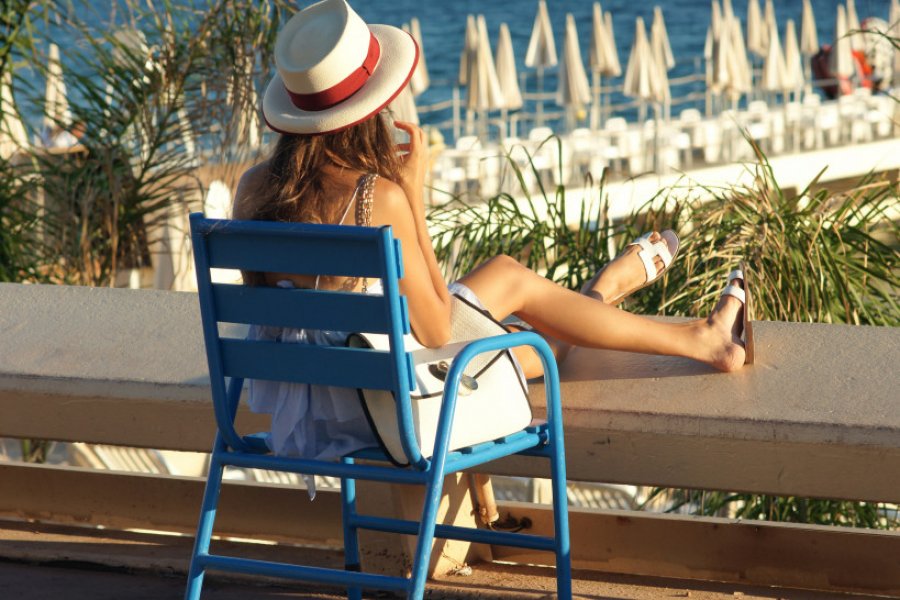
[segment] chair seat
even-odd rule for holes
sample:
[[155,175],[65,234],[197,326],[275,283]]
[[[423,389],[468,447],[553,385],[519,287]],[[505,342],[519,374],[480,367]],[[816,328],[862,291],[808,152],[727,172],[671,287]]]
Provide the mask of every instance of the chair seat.
[[[526,428],[513,434],[498,439],[467,447],[447,453],[446,462],[446,469],[448,473],[495,459],[499,457],[514,454],[528,448],[532,448],[545,444],[549,436],[549,427],[546,421],[537,420]],[[384,450],[379,447],[372,447],[359,450],[349,455],[350,458],[390,463],[390,459]]]
[[[446,468],[448,473],[468,468],[475,465],[546,444],[549,437],[549,427],[546,421],[536,420],[524,429],[507,436],[447,453]],[[348,455],[347,458],[389,463],[393,461],[381,447],[370,447],[358,450]],[[272,454],[265,441],[267,434],[262,432],[246,435],[243,439],[260,455]]]

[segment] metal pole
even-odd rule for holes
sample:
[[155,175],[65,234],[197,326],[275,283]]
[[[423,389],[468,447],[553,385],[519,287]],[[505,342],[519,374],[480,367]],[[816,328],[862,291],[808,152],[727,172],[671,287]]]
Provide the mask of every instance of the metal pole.
[[536,110],[536,126],[538,127],[542,126],[543,122],[543,66],[537,66],[537,82],[538,100]]
[[460,137],[462,132],[461,132],[460,103],[460,92],[458,87],[454,86],[452,92],[452,113],[454,141]]

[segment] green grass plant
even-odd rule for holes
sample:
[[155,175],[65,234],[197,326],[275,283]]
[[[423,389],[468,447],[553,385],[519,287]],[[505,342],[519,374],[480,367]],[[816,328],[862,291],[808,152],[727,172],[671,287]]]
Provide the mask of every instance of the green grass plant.
[[[616,253],[643,231],[671,228],[678,232],[683,243],[678,265],[659,282],[629,300],[628,308],[637,313],[692,316],[708,313],[717,301],[728,271],[745,259],[754,277],[755,319],[893,326],[900,325],[900,228],[900,199],[897,182],[883,175],[867,174],[846,192],[833,192],[819,182],[822,172],[801,191],[785,190],[779,185],[767,157],[756,147],[757,161],[746,166],[749,183],[713,189],[685,179],[648,199],[645,205],[618,222],[609,222],[605,178],[584,180],[590,191],[584,203],[574,209],[563,185],[547,190],[541,185],[533,196],[524,186],[523,168],[539,176],[532,159],[521,165],[509,158],[511,172],[523,188],[517,199],[505,192],[483,199],[462,194],[429,211],[438,256],[450,278],[458,277],[499,252],[508,254],[560,284],[576,290]],[[651,493],[644,506],[663,504],[669,510],[689,510],[698,514],[876,528],[900,527],[896,511],[879,503],[658,488]],[[691,199],[681,199],[689,189]]]

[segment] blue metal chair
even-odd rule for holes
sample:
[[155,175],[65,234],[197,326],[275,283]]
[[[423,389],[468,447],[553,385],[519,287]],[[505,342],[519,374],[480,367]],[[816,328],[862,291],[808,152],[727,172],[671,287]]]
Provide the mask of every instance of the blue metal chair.
[[[422,456],[413,433],[409,391],[415,384],[410,355],[404,351],[403,335],[410,331],[406,302],[398,290],[402,269],[399,241],[393,238],[389,227],[374,228],[290,223],[213,220],[192,214],[191,229],[215,417],[218,425],[190,568],[186,599],[199,599],[206,569],[258,574],[346,586],[349,598],[361,598],[362,589],[395,590],[417,600],[423,596],[433,537],[550,551],[556,553],[558,598],[571,597],[571,574],[563,435],[557,366],[550,348],[540,336],[530,332],[517,332],[474,341],[459,353],[448,374],[433,457]],[[293,565],[210,554],[209,549],[224,467],[230,465],[341,478],[345,570]],[[382,450],[371,449],[331,462],[272,456],[260,434],[239,435],[233,423],[245,378],[263,379],[391,391],[396,399],[402,444],[411,466],[404,468],[369,461],[376,458],[388,462]],[[444,476],[515,453],[549,457],[552,471],[555,537],[435,524]],[[459,380],[467,363],[480,353],[524,345],[533,346],[544,364],[548,420],[502,439],[451,452],[447,452]],[[392,351],[242,340],[219,337],[219,322],[388,334]],[[383,282],[384,295],[211,283],[210,268],[240,269],[249,271],[379,278]],[[361,573],[357,530],[370,529],[418,536],[411,578]],[[356,479],[427,486],[421,522],[359,514],[356,509]]]

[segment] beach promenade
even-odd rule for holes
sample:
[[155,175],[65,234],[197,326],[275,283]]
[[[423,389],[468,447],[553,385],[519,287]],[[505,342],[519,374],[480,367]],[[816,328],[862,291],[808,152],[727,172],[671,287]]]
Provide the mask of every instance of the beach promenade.
[[[568,468],[572,481],[740,490],[759,493],[896,502],[900,492],[893,475],[900,466],[900,426],[894,409],[897,380],[892,370],[900,333],[896,328],[756,322],[757,365],[723,376],[689,360],[577,350],[561,371]],[[82,442],[139,453],[146,449],[198,452],[209,448],[214,428],[201,341],[196,297],[185,293],[3,284],[0,288],[4,340],[0,374],[0,436]],[[704,589],[750,597],[819,598],[846,592],[900,596],[900,535],[896,532],[571,507],[573,554],[580,593],[603,598],[604,582],[638,587],[622,597],[651,598],[663,587],[673,594]],[[0,462],[0,516],[10,522],[1,528],[5,559],[66,567],[97,565],[180,577],[186,566],[188,537],[153,537],[161,533],[192,535],[203,479],[172,474]],[[311,551],[314,561],[333,561],[340,548],[339,494],[323,488],[313,503],[298,485],[233,479],[226,484],[217,528],[224,541],[256,540],[246,551],[280,554],[284,559]],[[447,597],[536,597],[543,597],[551,579],[518,579],[519,569],[507,564],[546,564],[547,555],[447,544],[435,556],[436,574],[453,572],[470,563],[476,575],[445,580]],[[404,542],[376,537],[363,541],[366,565],[394,571],[403,563]],[[529,520],[532,531],[540,533],[550,524],[547,505],[503,501],[500,510]],[[380,514],[405,496],[403,490],[367,488],[361,495],[363,510]],[[452,493],[443,518],[475,524],[465,496]],[[534,466],[507,459],[498,465],[496,474],[535,477],[546,475]],[[263,419],[242,411],[239,426],[254,430],[267,427]],[[609,577],[603,573],[640,576],[637,580]],[[91,530],[53,529],[52,523]],[[768,592],[745,585],[777,586]],[[725,587],[696,582],[729,581]]]

